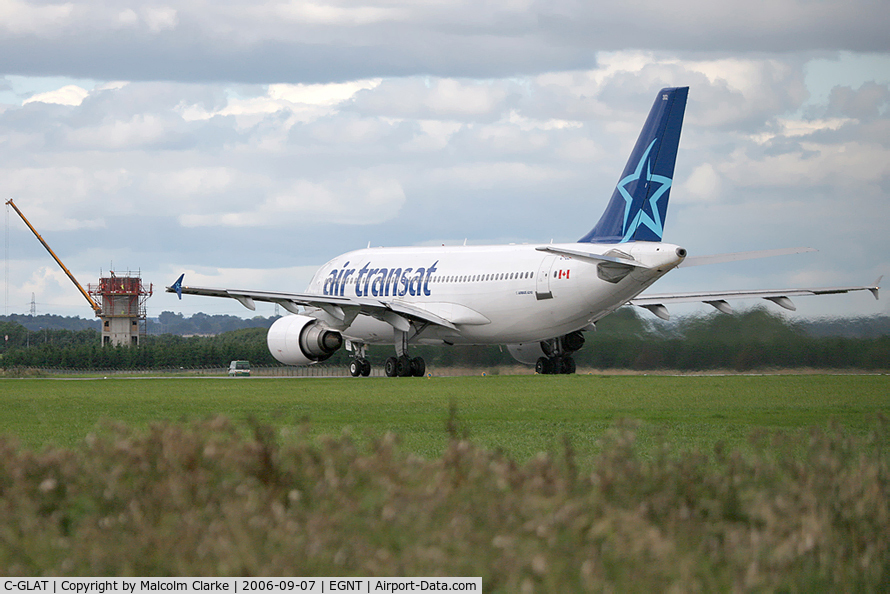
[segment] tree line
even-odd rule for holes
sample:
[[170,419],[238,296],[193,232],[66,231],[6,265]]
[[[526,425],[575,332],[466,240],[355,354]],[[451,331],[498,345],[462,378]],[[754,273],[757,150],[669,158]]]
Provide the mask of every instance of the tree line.
[[[817,335],[812,332],[808,323],[794,322],[759,307],[732,315],[716,313],[682,318],[670,325],[641,318],[633,308],[623,308],[598,323],[596,332],[586,332],[586,346],[573,355],[579,368],[648,370],[672,369],[685,371],[727,369],[743,371],[766,368],[820,368],[880,370],[890,369],[890,331],[874,336]],[[0,321],[0,364],[3,368],[32,367],[95,369],[139,369],[225,367],[232,360],[248,360],[257,366],[277,364],[266,347],[266,329],[276,318],[253,320],[257,327],[239,329],[211,336],[184,337],[174,334],[148,335],[138,347],[101,347],[97,329],[47,329],[32,331],[14,321]],[[498,346],[460,347],[412,347],[412,355],[420,355],[432,366],[490,367],[516,364],[506,349]],[[379,365],[392,354],[392,346],[369,347],[370,359]],[[326,362],[335,365],[347,365],[351,354],[342,349]],[[877,316],[867,327],[887,327],[888,316]]]
[[[197,313],[187,317],[180,313],[164,311],[156,318],[147,318],[146,323],[146,334],[151,335],[173,334],[182,336],[203,335],[214,335],[235,330],[257,327],[268,328],[279,316],[268,317],[258,316],[247,319],[231,315]],[[67,317],[50,314],[31,315],[21,314],[11,314],[7,316],[0,316],[0,322],[14,322],[33,332],[48,330],[80,330],[93,329],[101,332],[101,321],[96,318]]]
[[27,331],[8,322],[0,323],[0,332],[9,337],[0,354],[0,364],[3,368],[34,367],[88,369],[150,369],[227,367],[231,360],[244,359],[259,365],[272,365],[274,361],[266,346],[266,330],[262,328],[251,328],[233,331],[210,337],[184,337],[176,335],[146,336],[139,346],[100,346],[99,332],[92,330],[73,331],[61,330],[48,331],[46,341],[41,333],[32,333],[30,346],[25,343]]

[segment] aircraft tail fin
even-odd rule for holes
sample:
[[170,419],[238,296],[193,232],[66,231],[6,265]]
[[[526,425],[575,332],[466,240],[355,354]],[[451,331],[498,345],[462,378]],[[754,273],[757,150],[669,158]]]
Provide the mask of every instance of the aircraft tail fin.
[[594,243],[618,243],[632,241],[661,241],[687,98],[688,87],[664,88],[658,94],[623,173],[601,218],[594,228],[578,242]]
[[170,288],[172,288],[177,294],[180,300],[182,299],[182,284],[184,277],[184,272],[173,284]]

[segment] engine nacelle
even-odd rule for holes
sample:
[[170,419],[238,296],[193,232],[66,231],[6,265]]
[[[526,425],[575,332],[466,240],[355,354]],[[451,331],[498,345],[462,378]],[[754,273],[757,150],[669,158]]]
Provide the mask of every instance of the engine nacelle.
[[534,342],[530,343],[512,344],[506,345],[509,352],[514,359],[521,363],[531,365],[535,365],[538,359],[546,356],[541,346],[541,342]]
[[300,315],[290,315],[277,320],[270,328],[267,335],[267,345],[272,355],[280,362],[287,365],[304,365],[326,360],[336,352],[343,344],[343,337],[338,331],[323,327],[316,318]]
[[540,357],[550,358],[559,355],[569,355],[583,347],[585,340],[582,331],[576,331],[566,335],[545,341],[507,345],[508,350],[513,358],[522,363],[534,365]]

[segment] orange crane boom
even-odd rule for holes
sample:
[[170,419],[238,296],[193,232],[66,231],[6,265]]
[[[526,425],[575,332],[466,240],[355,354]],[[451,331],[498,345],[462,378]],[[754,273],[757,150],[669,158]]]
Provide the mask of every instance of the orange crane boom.
[[63,263],[15,204],[11,198],[5,203],[12,207],[45,248],[87,300],[96,315],[100,316],[102,309],[96,302],[80,284],[73,275]]

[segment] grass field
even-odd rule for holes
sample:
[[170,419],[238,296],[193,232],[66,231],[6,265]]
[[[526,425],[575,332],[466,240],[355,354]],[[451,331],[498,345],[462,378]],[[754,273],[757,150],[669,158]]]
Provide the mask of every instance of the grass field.
[[[886,376],[755,376],[697,377],[576,375],[390,379],[0,379],[0,575],[161,576],[233,575],[238,576],[481,576],[485,592],[818,591],[886,591],[890,578],[890,427],[887,422],[890,382]],[[21,447],[1,437],[16,436]]]
[[567,435],[580,455],[593,452],[604,430],[620,419],[639,419],[638,439],[644,440],[661,434],[682,449],[710,450],[721,439],[730,447],[742,445],[754,429],[793,429],[825,425],[834,420],[854,434],[864,434],[878,412],[890,416],[890,376],[823,375],[777,376],[627,376],[579,375],[571,376],[495,376],[483,377],[368,379],[281,378],[59,379],[0,379],[0,435],[15,436],[24,447],[38,449],[49,444],[69,447],[81,442],[103,419],[119,420],[137,428],[158,421],[198,420],[222,414],[237,423],[252,417],[281,429],[284,433],[296,426],[308,427],[311,434],[340,435],[345,429],[358,440],[391,432],[398,434],[405,449],[427,457],[440,456],[447,444],[446,424],[453,408],[459,428],[479,446],[501,450],[517,459],[526,459],[541,451],[559,451]]

